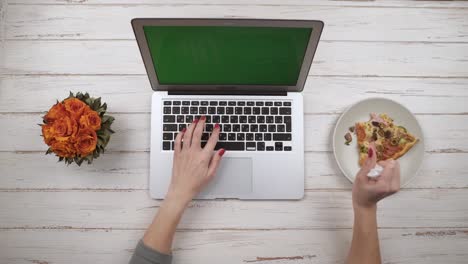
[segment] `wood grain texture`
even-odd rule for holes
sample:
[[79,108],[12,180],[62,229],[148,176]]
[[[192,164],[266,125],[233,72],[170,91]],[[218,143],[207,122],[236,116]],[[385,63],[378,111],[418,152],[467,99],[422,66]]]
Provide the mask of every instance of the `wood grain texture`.
[[[330,75],[387,76],[464,77],[468,76],[468,50],[464,43],[446,43],[432,44],[422,43],[376,42],[333,42],[322,41],[319,46],[310,73],[312,75]],[[5,53],[4,64],[0,70],[4,74],[13,74],[17,75],[30,74],[89,74],[93,75],[106,74],[145,74],[144,68],[136,42],[132,40],[112,41],[95,40],[91,41],[39,41],[6,41],[5,46]]]
[[[149,152],[108,152],[104,154],[92,165],[84,165],[80,167],[73,165],[67,166],[62,163],[57,163],[57,158],[52,155],[45,156],[42,152],[0,152],[0,174],[2,178],[0,186],[0,190],[32,190],[51,191],[68,189],[93,191],[94,190],[129,190],[133,189],[144,190],[148,189],[149,163]],[[418,174],[405,188],[468,188],[468,167],[465,163],[468,158],[468,153],[426,153],[422,167]],[[351,189],[351,183],[341,173],[331,152],[306,152],[305,157],[305,189],[310,190],[341,189]]]
[[[283,263],[290,264],[323,263],[329,264],[344,263],[351,237],[351,230],[301,230],[241,231],[232,230],[186,231],[177,231],[174,248],[174,263],[216,263],[237,264],[241,263],[276,264]],[[4,239],[0,240],[0,251],[3,260],[10,264],[53,263],[69,263],[70,259],[77,263],[108,263],[123,264],[128,262],[136,244],[142,235],[143,231],[120,230],[0,230],[0,234]],[[410,229],[384,229],[379,232],[382,250],[383,263],[402,264],[410,264],[442,263],[459,264],[466,263],[467,253],[468,233],[467,229]],[[431,249],[430,255],[427,249]]]
[[[307,81],[303,93],[305,105],[304,110],[306,114],[327,113],[340,113],[353,103],[366,98],[380,96],[398,101],[410,109],[413,113],[434,114],[459,114],[468,113],[468,78],[443,79],[437,78],[402,78],[356,77],[324,77],[310,76]],[[113,112],[143,112],[150,113],[150,108],[152,91],[147,76],[108,76],[0,76],[0,84],[2,88],[0,99],[0,113],[23,112],[42,112],[48,110],[55,100],[67,97],[69,92],[87,91],[94,96],[103,98]]]
[[[425,134],[425,150],[432,152],[468,152],[468,115],[419,115],[417,118]],[[41,130],[38,124],[42,123],[42,114],[0,114],[0,121],[4,127],[0,132],[0,138],[8,138],[13,140],[4,140],[0,141],[0,151],[42,151],[47,149],[41,136]],[[112,127],[116,132],[112,136],[107,149],[111,151],[149,151],[150,129],[150,114],[128,113],[112,114],[116,119]],[[332,131],[339,116],[335,114],[304,115],[305,137],[305,151],[331,151],[331,139]]]
[[[285,5],[285,0],[135,0],[131,1],[127,0],[9,0],[10,3],[19,5],[30,4],[49,4],[67,5],[71,6],[76,5],[158,5],[181,5],[194,4],[203,6],[212,5],[236,5],[247,6],[251,5],[272,6],[270,5],[279,6]],[[286,5],[313,6],[339,6],[362,7],[374,7],[378,8],[393,7],[430,8],[463,8],[468,7],[468,3],[462,0],[448,1],[427,1],[387,0],[373,0],[369,1],[351,0],[316,0],[312,1],[306,0],[288,0]]]
[[[144,229],[149,225],[160,202],[151,199],[145,190],[101,191],[30,191],[0,191],[0,228],[51,228],[132,228]],[[307,191],[302,201],[255,201],[221,200],[194,201],[189,205],[179,226],[182,229],[297,229],[326,228],[351,228],[353,221],[351,194],[350,190],[319,190],[315,191]],[[468,227],[468,208],[466,204],[468,189],[423,189],[419,190],[402,190],[397,194],[379,202],[379,227],[386,228],[435,227],[449,227],[464,228]]]
[[[138,17],[153,17],[164,18],[168,17],[213,18],[263,18],[286,19],[313,19],[325,21],[325,29],[322,35],[322,40],[379,41],[399,41],[464,42],[468,33],[468,18],[466,9],[447,9],[383,8],[365,7],[357,8],[353,7],[309,6],[288,5],[287,1],[283,5],[235,5],[229,6],[213,4],[207,5],[202,8],[198,5],[187,4],[183,5],[173,5],[169,4],[153,5],[110,6],[106,5],[82,5],[71,8],[66,5],[11,5],[7,19],[8,27],[6,34],[6,39],[135,39],[130,23],[131,19]],[[460,30],[446,30],[456,27]]]

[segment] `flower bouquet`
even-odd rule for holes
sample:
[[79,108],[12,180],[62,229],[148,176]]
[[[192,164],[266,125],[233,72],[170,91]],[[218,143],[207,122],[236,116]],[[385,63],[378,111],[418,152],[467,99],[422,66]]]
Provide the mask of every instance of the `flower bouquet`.
[[59,161],[63,161],[67,164],[75,163],[80,166],[85,160],[90,164],[103,152],[109,141],[111,134],[115,132],[110,128],[115,118],[105,114],[107,107],[106,103],[101,104],[101,98],[91,98],[88,93],[82,94],[81,92],[74,95],[71,91],[69,97],[58,103],[52,106],[43,118],[43,124],[40,124],[44,141],[49,147],[46,154],[54,153],[59,157]]

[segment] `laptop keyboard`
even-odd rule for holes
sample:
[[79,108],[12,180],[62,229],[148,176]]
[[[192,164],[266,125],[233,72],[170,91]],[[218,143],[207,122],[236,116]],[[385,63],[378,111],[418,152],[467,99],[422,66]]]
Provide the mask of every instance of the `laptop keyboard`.
[[163,100],[163,140],[162,149],[165,151],[170,151],[174,149],[174,141],[179,131],[191,124],[194,119],[199,119],[202,115],[206,116],[206,122],[204,132],[202,136],[202,146],[205,145],[216,123],[220,125],[220,133],[219,140],[215,149],[223,148],[232,151],[292,151],[292,133],[291,128],[292,120],[291,116],[292,108],[291,101],[287,100],[283,101],[272,100],[256,101],[244,100]]

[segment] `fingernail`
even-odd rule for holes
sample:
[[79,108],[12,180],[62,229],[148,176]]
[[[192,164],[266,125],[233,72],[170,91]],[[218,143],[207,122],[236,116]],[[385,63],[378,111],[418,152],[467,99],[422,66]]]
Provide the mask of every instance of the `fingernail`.
[[219,124],[217,122],[214,127],[215,129],[219,128]]
[[218,152],[219,156],[223,156],[225,152],[225,149],[221,148],[223,149],[220,149],[219,154]]
[[193,122],[193,123],[197,123],[198,121],[198,119],[194,119]]
[[372,158],[373,154],[373,150],[374,149],[370,148],[368,150],[368,158]]
[[184,133],[186,130],[186,128],[184,127],[181,132]]
[[206,116],[203,116],[199,119],[203,121],[206,119]]

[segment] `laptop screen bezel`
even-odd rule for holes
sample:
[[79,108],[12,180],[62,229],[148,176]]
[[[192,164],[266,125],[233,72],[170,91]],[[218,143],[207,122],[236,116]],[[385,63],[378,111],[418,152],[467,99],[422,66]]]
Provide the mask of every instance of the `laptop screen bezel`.
[[[131,22],[134,32],[151,86],[154,91],[186,91],[221,92],[225,91],[232,92],[252,93],[271,92],[299,92],[303,90],[316,51],[323,27],[323,22],[316,20],[282,20],[260,19],[196,19],[152,18],[134,18]],[[301,67],[296,85],[231,85],[227,84],[223,85],[203,85],[169,84],[171,85],[160,84],[157,75],[144,31],[144,26],[215,26],[258,27],[283,27],[306,28],[312,28],[304,58]]]

